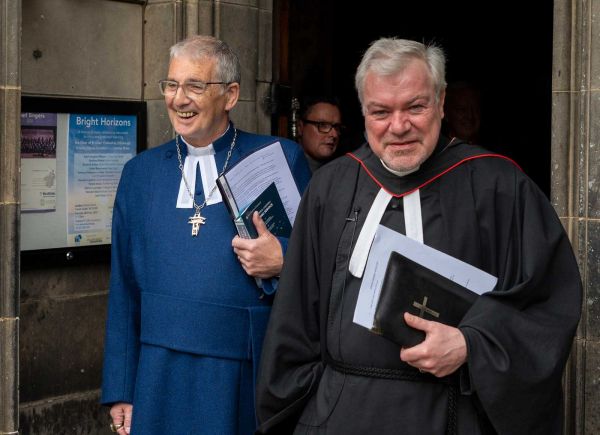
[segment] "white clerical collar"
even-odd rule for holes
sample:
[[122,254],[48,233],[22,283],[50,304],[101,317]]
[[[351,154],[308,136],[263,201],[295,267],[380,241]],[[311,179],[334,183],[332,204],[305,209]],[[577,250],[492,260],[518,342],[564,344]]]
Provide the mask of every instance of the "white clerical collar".
[[[215,158],[215,150],[212,143],[203,147],[195,147],[186,142],[182,136],[181,138],[186,146],[188,152],[185,158],[183,173],[188,181],[190,190],[195,191],[197,167],[199,166],[204,195],[209,195],[206,205],[211,205],[221,202],[222,198],[218,189],[213,190],[218,176]],[[177,208],[193,208],[193,203],[186,186],[183,176],[180,182],[180,187],[177,199]]]
[[391,173],[397,176],[402,177],[417,171],[420,167],[421,166],[417,166],[416,168],[411,169],[407,171],[398,171],[388,167],[383,160],[380,159],[381,162],[384,168]]
[[[213,145],[214,141],[206,146],[200,147],[196,147],[188,143],[183,136],[180,136],[181,140],[186,144],[188,155],[198,156],[209,155],[214,155],[215,153],[214,147]],[[229,123],[226,129],[220,136],[215,139],[215,141],[220,139],[222,137],[228,132],[229,128]]]
[[190,156],[203,156],[214,155],[215,151],[212,143],[202,147],[197,147],[193,146],[188,143],[182,137],[182,140],[185,144],[187,148],[187,155]]

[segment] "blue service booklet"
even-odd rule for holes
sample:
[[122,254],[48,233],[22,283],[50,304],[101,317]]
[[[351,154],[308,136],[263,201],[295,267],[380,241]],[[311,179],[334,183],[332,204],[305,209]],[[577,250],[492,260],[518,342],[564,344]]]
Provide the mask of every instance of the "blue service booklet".
[[274,182],[284,207],[290,223],[293,224],[301,196],[294,179],[280,142],[277,141],[254,150],[233,165],[222,175],[217,180],[217,185],[234,221],[239,216],[240,212],[248,207],[268,186]]
[[290,238],[292,228],[291,224],[276,186],[275,182],[272,182],[257,198],[248,205],[234,221],[237,229],[241,237],[248,238],[254,238],[259,237],[253,221],[253,215],[255,211],[259,213],[267,228],[275,236]]

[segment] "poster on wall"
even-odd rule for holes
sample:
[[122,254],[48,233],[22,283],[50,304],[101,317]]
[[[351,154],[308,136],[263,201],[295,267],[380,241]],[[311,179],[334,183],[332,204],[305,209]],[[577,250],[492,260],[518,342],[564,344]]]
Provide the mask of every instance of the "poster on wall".
[[37,113],[27,112],[21,114],[21,210],[25,212],[47,212],[55,210],[56,194],[56,129],[57,115],[53,113]]
[[68,246],[110,243],[112,210],[116,191],[122,170],[126,162],[134,156],[137,147],[136,140],[136,116],[69,114],[67,194],[68,204],[67,225]]
[[22,97],[21,127],[21,252],[26,254],[43,253],[45,259],[56,253],[71,259],[78,251],[110,246],[113,205],[119,180],[125,163],[145,147],[145,125],[146,107],[144,102],[136,102],[30,97]]

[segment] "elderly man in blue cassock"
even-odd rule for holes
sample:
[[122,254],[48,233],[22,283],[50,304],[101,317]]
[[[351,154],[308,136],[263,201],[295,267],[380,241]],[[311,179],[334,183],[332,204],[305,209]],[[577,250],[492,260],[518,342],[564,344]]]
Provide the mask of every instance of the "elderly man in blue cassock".
[[[215,184],[216,177],[255,149],[278,139],[246,133],[236,128],[228,117],[238,100],[240,89],[240,65],[237,57],[224,42],[209,36],[194,36],[171,47],[168,77],[159,83],[175,133],[175,140],[142,153],[125,165],[117,193],[113,218],[112,263],[101,402],[110,407],[111,429],[120,434],[249,434],[255,430],[254,389],[255,375],[272,298],[262,293],[272,293],[283,262],[283,254],[287,241],[272,235],[256,214],[254,220],[259,236],[250,240],[240,239]],[[311,172],[300,148],[292,142],[279,138],[300,193],[304,190]],[[255,278],[262,278],[264,289],[257,288]]]

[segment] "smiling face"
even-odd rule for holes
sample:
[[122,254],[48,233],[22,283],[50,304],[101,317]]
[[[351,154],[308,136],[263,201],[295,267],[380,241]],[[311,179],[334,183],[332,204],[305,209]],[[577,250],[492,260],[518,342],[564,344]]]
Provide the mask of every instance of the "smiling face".
[[369,71],[365,77],[363,93],[363,103],[366,129],[368,141],[373,151],[389,168],[399,171],[408,171],[418,167],[433,153],[438,141],[443,113],[444,94],[437,101],[434,87],[426,64],[420,60],[413,60],[400,72],[392,75],[381,76]]
[[[181,85],[174,96],[164,96],[170,120],[176,132],[182,136],[189,144],[198,147],[205,146],[211,143],[216,139],[226,130],[229,119],[228,113],[235,105],[239,96],[239,83],[234,83],[227,85],[214,84],[208,86],[202,95],[191,95],[187,97]],[[191,81],[213,82],[220,81],[215,75],[215,60],[207,58],[198,60],[183,56],[172,58],[169,67],[168,78],[181,84]]]
[[[339,133],[336,128],[332,128],[328,133],[321,133],[316,124],[306,123],[301,119],[298,124],[298,133],[301,138],[300,143],[306,154],[318,161],[330,159],[336,150],[339,143]],[[339,108],[332,104],[321,102],[313,105],[306,115],[306,119],[315,122],[323,122],[331,124],[341,124],[341,116]]]

